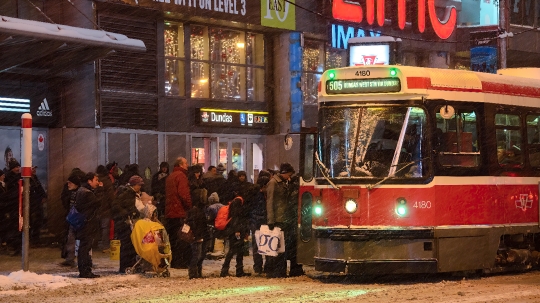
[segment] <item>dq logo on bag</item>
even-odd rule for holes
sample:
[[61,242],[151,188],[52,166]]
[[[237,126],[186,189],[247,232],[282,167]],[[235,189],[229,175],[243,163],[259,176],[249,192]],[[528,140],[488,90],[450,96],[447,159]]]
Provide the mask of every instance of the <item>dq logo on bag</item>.
[[[259,246],[262,247],[267,247],[272,251],[277,252],[277,251],[279,247],[279,237],[265,234],[261,234],[259,237]],[[265,252],[260,250],[259,250],[261,252]]]

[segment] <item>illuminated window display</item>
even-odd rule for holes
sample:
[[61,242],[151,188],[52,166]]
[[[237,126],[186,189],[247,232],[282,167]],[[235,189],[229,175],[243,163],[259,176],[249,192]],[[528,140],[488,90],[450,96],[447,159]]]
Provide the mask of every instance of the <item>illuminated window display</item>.
[[[189,68],[190,78],[191,98],[208,98],[220,100],[264,101],[264,40],[262,34],[197,25],[191,25],[189,29],[189,39],[190,49],[186,52],[191,62]],[[165,80],[165,89],[166,95],[175,96],[185,96],[184,74],[185,64],[183,41],[184,25],[167,22],[165,33],[165,50],[167,74]]]
[[325,69],[340,67],[346,66],[346,51],[344,50],[327,48],[326,50],[323,42],[313,41],[305,41],[303,50],[302,65],[302,84],[303,104],[317,104],[318,84],[321,76]]
[[166,22],[164,31],[165,57],[165,94],[169,96],[185,96],[184,69],[185,62],[183,25],[178,23]]

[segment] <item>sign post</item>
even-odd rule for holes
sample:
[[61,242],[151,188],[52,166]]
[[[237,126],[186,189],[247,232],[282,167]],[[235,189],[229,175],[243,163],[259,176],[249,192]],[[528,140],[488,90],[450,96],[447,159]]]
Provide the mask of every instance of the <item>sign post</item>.
[[22,137],[21,160],[22,158],[21,167],[21,176],[23,179],[23,216],[22,253],[22,266],[24,271],[28,271],[29,267],[28,261],[29,249],[29,226],[30,188],[30,179],[32,175],[31,166],[32,168],[32,115],[28,113],[24,113],[22,116],[22,122],[21,133]]

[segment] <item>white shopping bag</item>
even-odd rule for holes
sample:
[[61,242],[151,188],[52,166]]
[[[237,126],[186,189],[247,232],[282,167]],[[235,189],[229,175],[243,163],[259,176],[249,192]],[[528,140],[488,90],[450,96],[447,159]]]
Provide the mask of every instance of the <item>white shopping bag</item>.
[[276,256],[280,253],[285,252],[284,234],[279,227],[275,227],[273,230],[269,230],[268,225],[262,225],[260,229],[255,232],[256,241],[258,248],[258,253],[261,255],[272,256]]

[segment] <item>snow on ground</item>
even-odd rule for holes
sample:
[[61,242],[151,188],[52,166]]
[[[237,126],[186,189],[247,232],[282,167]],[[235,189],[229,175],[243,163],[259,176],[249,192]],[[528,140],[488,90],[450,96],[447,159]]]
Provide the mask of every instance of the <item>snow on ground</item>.
[[[29,272],[21,271],[21,257],[9,257],[6,252],[0,251],[0,302],[20,303],[48,303],[123,302],[127,303],[152,302],[202,302],[217,303],[254,302],[263,303],[286,302],[325,302],[402,303],[479,303],[483,302],[498,303],[518,302],[523,303],[540,303],[540,272],[536,271],[528,273],[466,278],[436,277],[402,277],[390,279],[379,278],[355,279],[338,275],[326,275],[316,271],[311,267],[305,266],[308,276],[278,279],[268,279],[261,275],[239,278],[233,277],[219,278],[222,260],[205,260],[203,266],[203,279],[188,280],[186,269],[170,269],[171,278],[153,278],[151,274],[118,275],[118,261],[110,260],[109,256],[101,252],[94,252],[93,260],[96,267],[93,271],[102,277],[95,279],[79,279],[77,269],[73,267],[64,267],[59,264],[61,261],[59,248],[38,248],[29,250]],[[252,274],[252,256],[244,257],[244,270]],[[234,274],[235,264],[233,259],[229,273]]]

